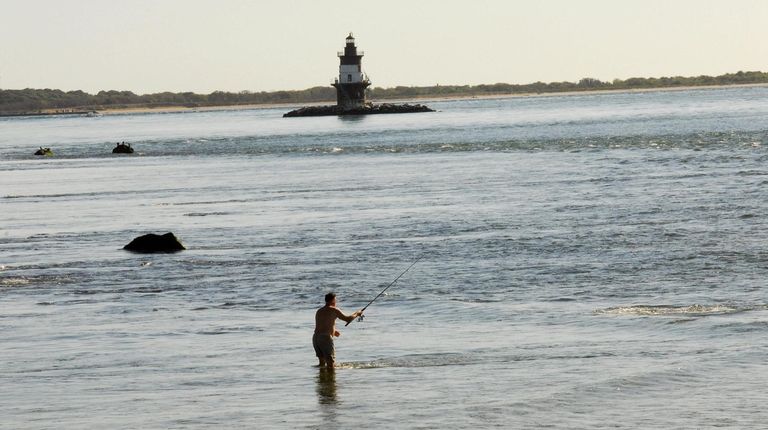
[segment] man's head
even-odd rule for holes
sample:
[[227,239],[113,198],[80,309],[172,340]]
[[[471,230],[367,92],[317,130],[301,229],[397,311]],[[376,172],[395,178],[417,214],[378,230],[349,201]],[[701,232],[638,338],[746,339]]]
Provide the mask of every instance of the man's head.
[[331,305],[335,304],[336,297],[335,293],[329,292],[331,293],[326,294],[325,297],[325,301],[326,305]]

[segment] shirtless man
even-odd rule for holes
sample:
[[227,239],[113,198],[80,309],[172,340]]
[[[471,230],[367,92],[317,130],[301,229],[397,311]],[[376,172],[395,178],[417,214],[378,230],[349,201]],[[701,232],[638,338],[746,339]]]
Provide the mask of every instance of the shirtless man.
[[325,295],[325,305],[317,310],[315,317],[316,326],[313,337],[313,346],[319,361],[319,366],[333,369],[335,364],[335,352],[333,338],[340,336],[340,332],[335,329],[335,321],[337,318],[349,323],[362,314],[362,310],[357,311],[349,315],[345,315],[340,309],[336,307],[336,296],[333,292]]

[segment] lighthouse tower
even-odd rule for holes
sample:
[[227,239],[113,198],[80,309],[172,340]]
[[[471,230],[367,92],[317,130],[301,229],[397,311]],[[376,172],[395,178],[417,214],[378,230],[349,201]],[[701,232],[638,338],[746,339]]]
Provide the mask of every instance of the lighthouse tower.
[[364,54],[361,50],[358,52],[352,32],[346,39],[346,45],[343,52],[337,53],[340,59],[339,76],[335,81],[333,85],[337,91],[337,106],[344,110],[349,110],[362,107],[366,105],[365,94],[365,90],[371,83],[362,71],[361,64],[361,60]]

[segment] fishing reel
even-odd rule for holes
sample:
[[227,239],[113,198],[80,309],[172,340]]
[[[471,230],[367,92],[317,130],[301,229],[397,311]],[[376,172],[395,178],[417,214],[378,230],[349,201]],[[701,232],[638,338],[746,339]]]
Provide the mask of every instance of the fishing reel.
[[365,316],[363,315],[365,314],[362,314],[358,316],[357,319],[358,322],[363,322]]

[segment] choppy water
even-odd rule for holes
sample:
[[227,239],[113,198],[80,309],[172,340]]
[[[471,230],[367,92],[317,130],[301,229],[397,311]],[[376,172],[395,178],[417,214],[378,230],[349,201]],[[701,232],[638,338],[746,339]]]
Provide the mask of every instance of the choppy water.
[[[282,109],[173,114],[0,119],[0,428],[418,428],[761,428],[767,421],[768,298],[764,289],[768,271],[768,166],[768,88],[735,89],[434,102],[439,113],[345,118],[281,118]],[[311,345],[313,314],[326,291],[335,290],[345,311],[359,309],[420,255],[423,259],[368,310],[366,320],[342,329],[336,352],[342,368],[332,375],[318,371]],[[174,231],[190,249],[171,255],[136,255],[120,249],[136,235]],[[110,154],[116,141],[129,141],[138,151],[130,157]],[[31,155],[38,146],[51,146],[56,156],[40,159]]]

